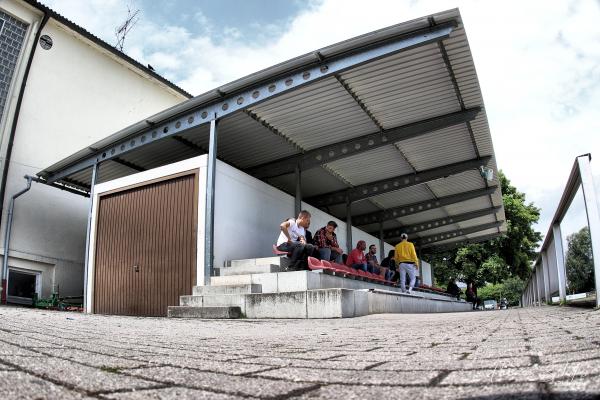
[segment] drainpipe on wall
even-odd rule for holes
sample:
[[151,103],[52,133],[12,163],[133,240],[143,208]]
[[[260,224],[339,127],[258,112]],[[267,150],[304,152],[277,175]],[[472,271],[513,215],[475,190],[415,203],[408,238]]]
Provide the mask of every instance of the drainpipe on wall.
[[7,290],[8,261],[8,253],[10,238],[13,215],[14,205],[15,199],[30,190],[33,177],[26,175],[24,177],[27,181],[27,187],[24,189],[16,193],[11,197],[7,218],[7,223],[5,227],[4,246],[4,253],[2,269],[2,285],[1,300],[2,304],[6,304]]
[[16,105],[7,146],[2,175],[2,179],[0,183],[0,216],[2,215],[5,196],[8,173],[10,165],[11,155],[21,107],[27,82],[33,59],[42,31],[46,24],[49,18],[49,14],[45,12],[41,23],[36,33],[30,55],[25,69]]

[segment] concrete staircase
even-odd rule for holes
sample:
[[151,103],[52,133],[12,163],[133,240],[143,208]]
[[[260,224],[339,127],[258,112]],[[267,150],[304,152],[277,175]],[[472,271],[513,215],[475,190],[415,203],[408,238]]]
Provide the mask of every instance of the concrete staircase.
[[438,294],[414,292],[413,294],[402,294],[398,288],[375,283],[332,275],[318,271],[286,271],[288,259],[284,257],[268,257],[264,258],[228,261],[219,271],[219,276],[211,277],[211,286],[194,286],[192,295],[180,296],[180,306],[171,306],[168,310],[168,317],[197,318],[344,318],[379,313],[414,313],[467,311],[471,309],[470,304]]

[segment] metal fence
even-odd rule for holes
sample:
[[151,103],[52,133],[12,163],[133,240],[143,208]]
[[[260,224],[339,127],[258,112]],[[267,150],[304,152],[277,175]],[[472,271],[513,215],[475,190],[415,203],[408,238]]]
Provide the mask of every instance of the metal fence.
[[[529,279],[522,294],[522,306],[538,306],[552,302],[552,298],[557,294],[561,303],[567,301],[567,277],[565,265],[565,256],[561,231],[561,223],[579,188],[582,189],[591,241],[594,267],[594,274],[596,293],[600,285],[600,219],[597,199],[593,182],[591,168],[591,154],[585,154],[576,158],[564,191]],[[596,306],[600,306],[600,297],[596,295]]]

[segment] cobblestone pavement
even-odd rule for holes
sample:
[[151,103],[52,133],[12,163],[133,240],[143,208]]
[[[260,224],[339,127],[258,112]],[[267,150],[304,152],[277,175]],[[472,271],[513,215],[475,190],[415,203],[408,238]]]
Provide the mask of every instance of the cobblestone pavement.
[[0,307],[0,399],[26,398],[173,399],[211,399],[266,398],[286,399],[443,398],[565,399],[600,398],[600,311],[553,307],[447,314],[377,315],[345,320],[173,320],[162,318],[118,317],[34,310],[24,308]]

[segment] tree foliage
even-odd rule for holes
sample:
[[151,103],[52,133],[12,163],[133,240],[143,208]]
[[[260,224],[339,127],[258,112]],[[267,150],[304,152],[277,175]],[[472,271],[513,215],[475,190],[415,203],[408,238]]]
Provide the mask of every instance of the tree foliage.
[[456,279],[468,282],[472,282],[478,287],[482,287],[487,283],[500,283],[511,277],[517,277],[523,280],[529,276],[531,263],[537,255],[535,250],[542,237],[541,233],[537,232],[533,229],[533,224],[539,220],[540,210],[532,203],[527,204],[525,194],[520,192],[513,186],[501,170],[498,175],[500,180],[507,226],[507,235],[483,243],[471,244],[448,252],[431,255],[431,262],[435,265],[434,274],[436,281],[445,283],[452,279]]
[[568,236],[567,239],[568,247],[566,257],[566,268],[567,272],[568,288],[571,293],[580,293],[594,290],[594,271],[590,232],[587,226],[579,231]]
[[478,289],[478,296],[483,300],[494,299],[499,303],[502,298],[507,298],[509,305],[515,306],[519,304],[522,292],[525,285],[524,281],[517,277],[511,277],[506,279],[505,279],[503,283],[489,284]]

